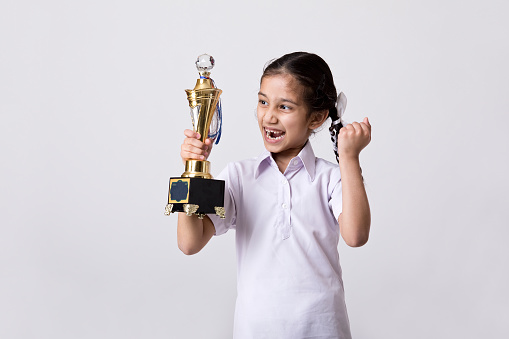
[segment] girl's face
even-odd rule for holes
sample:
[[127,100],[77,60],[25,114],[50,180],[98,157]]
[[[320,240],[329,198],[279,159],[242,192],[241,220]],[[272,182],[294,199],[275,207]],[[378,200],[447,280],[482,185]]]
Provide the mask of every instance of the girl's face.
[[257,118],[264,142],[265,147],[269,152],[278,154],[283,153],[288,153],[295,157],[304,146],[312,130],[317,127],[308,116],[308,108],[303,100],[304,92],[304,88],[293,76],[286,74],[267,76],[262,79],[260,89],[258,95]]

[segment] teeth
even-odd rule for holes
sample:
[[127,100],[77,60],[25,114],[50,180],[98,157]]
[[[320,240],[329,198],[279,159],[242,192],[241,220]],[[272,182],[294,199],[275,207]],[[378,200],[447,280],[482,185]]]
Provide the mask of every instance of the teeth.
[[265,129],[266,135],[268,139],[275,140],[281,140],[284,136],[285,133],[281,131],[276,131]]

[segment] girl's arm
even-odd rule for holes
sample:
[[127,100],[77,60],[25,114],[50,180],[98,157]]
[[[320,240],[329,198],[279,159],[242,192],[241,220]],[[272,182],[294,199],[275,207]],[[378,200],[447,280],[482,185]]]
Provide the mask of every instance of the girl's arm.
[[338,140],[338,149],[342,186],[342,212],[338,219],[341,234],[346,243],[352,247],[358,247],[364,245],[368,240],[371,220],[369,204],[362,177],[360,168],[359,155],[361,150],[368,145],[371,139],[371,126],[367,117],[360,123],[355,122],[340,129]]
[[215,229],[213,224],[209,217],[205,216],[203,219],[199,219],[196,215],[188,216],[184,212],[179,212],[178,216],[177,235],[178,247],[184,254],[189,255],[196,254],[205,246],[215,233]]
[[[196,215],[188,216],[184,213],[180,212],[178,215],[177,236],[178,246],[181,251],[187,255],[196,254],[205,246],[215,233],[215,229],[213,224],[209,217],[206,215],[203,219],[199,219]],[[181,156],[184,163],[186,159],[206,160],[212,147],[212,142],[209,138],[203,143],[199,140],[200,134],[190,130],[185,130],[186,137],[181,147]]]

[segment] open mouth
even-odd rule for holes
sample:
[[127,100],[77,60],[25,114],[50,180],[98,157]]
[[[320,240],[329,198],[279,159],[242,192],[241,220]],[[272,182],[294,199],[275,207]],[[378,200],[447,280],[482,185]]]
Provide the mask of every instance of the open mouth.
[[284,137],[285,133],[285,132],[282,131],[265,128],[264,129],[267,139],[272,140],[276,140],[274,141],[280,140]]

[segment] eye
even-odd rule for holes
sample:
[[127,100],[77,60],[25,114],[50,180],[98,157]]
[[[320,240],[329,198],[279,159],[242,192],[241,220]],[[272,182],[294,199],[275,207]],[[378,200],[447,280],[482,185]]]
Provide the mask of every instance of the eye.
[[286,105],[282,105],[279,107],[283,110],[290,110],[291,108],[291,107]]
[[259,104],[263,105],[267,105],[267,102],[265,100],[259,99]]

